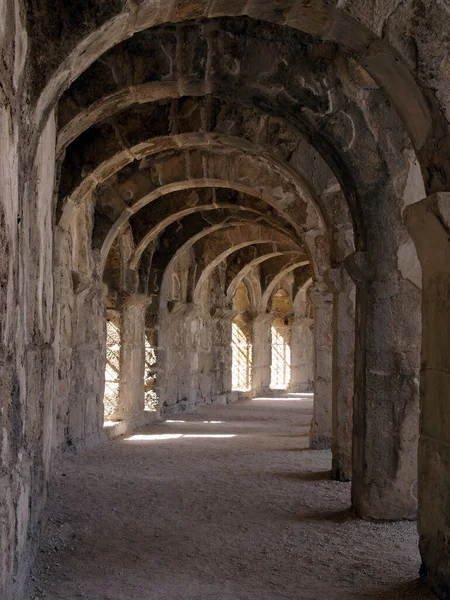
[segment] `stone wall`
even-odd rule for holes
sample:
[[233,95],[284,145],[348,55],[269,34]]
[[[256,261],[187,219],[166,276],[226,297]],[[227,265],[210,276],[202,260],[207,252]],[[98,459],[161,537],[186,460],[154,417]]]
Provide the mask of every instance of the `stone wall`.
[[[184,258],[167,278],[172,280],[172,288],[167,295],[163,293],[161,302],[157,356],[157,366],[158,374],[156,390],[160,399],[161,411],[163,415],[193,410],[197,406],[204,403],[227,403],[238,397],[231,391],[231,333],[232,311],[226,307],[225,291],[220,283],[222,268],[212,275],[201,295],[201,304],[187,303],[187,286],[182,283],[188,276],[190,266]],[[185,291],[178,296],[176,301],[167,299],[177,293],[173,286],[173,281]],[[194,260],[191,254],[190,261]]]
[[50,468],[52,433],[52,413],[54,370],[53,328],[52,225],[51,200],[53,185],[55,146],[55,116],[50,115],[40,138],[36,156],[29,157],[27,143],[29,108],[24,108],[27,86],[24,70],[28,39],[24,23],[25,11],[20,1],[0,3],[0,78],[2,82],[0,90],[0,367],[1,379],[0,412],[0,597],[9,600],[20,597],[20,591],[36,546],[38,527],[46,497],[46,486]]

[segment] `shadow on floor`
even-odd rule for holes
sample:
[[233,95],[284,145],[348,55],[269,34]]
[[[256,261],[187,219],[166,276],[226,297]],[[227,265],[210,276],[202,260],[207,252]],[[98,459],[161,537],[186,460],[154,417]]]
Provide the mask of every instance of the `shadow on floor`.
[[332,511],[327,511],[304,513],[294,516],[295,520],[299,522],[318,521],[324,521],[336,523],[344,523],[350,521],[357,520],[358,518],[353,508],[351,507],[342,510]]
[[418,579],[416,579],[398,584],[387,590],[380,592],[375,591],[372,593],[364,594],[364,596],[358,596],[358,598],[362,598],[365,600],[436,600],[436,598],[428,588]]
[[280,448],[274,449],[271,451],[284,452],[310,452],[311,450],[311,448],[307,447],[298,447],[296,448]]
[[316,522],[340,524],[352,521],[359,520],[359,518],[352,507],[349,507],[341,510],[331,511],[300,512],[302,513],[290,512],[285,512],[278,515],[278,518],[287,521],[298,523],[311,523]]
[[272,474],[273,477],[278,478],[283,478],[301,481],[305,481],[309,482],[316,481],[328,481],[332,479],[330,470],[326,471],[312,472],[301,473],[297,472],[276,472]]

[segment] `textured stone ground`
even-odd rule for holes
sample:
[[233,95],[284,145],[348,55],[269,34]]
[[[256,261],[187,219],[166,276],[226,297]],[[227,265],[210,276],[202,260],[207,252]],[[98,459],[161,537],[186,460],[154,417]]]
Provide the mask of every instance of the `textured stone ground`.
[[413,600],[434,598],[417,581],[419,561],[415,523],[370,523],[355,519],[350,510],[350,485],[329,480],[330,453],[306,450],[311,410],[311,399],[250,400],[233,406],[209,406],[194,414],[147,429],[128,439],[115,441],[96,450],[66,459],[61,469],[53,477],[48,508],[51,515],[27,595],[29,599],[148,600],[268,600],[277,599],[314,600],[324,599]]

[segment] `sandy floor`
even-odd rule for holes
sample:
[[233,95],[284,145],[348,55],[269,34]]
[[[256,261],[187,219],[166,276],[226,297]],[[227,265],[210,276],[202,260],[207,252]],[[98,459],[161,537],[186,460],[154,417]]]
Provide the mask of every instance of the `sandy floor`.
[[201,412],[146,429],[134,436],[67,459],[52,482],[48,511],[51,516],[27,597],[32,599],[143,600],[343,600],[357,598],[386,600],[435,598],[417,583],[419,560],[415,523],[375,524],[355,519],[350,510],[350,485],[329,480],[330,453],[306,450],[311,410],[311,399],[251,400],[229,407],[205,407]]

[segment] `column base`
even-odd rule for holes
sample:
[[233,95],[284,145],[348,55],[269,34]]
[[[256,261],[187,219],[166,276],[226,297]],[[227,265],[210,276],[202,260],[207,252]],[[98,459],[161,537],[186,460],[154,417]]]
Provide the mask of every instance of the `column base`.
[[410,490],[400,490],[381,488],[374,489],[369,486],[365,486],[361,488],[353,486],[352,491],[352,505],[359,517],[368,520],[393,521],[406,520],[415,521],[417,518],[417,500],[410,495]]
[[312,450],[330,450],[331,448],[332,440],[331,442],[331,437],[327,436],[315,436],[311,438],[310,446]]
[[420,580],[436,595],[439,600],[450,600],[450,573],[443,573],[436,569],[429,569],[423,562],[420,568]]
[[337,458],[333,456],[332,463],[332,476],[334,480],[341,482],[350,482],[352,478],[352,468],[351,464],[347,467],[341,464],[341,461]]

